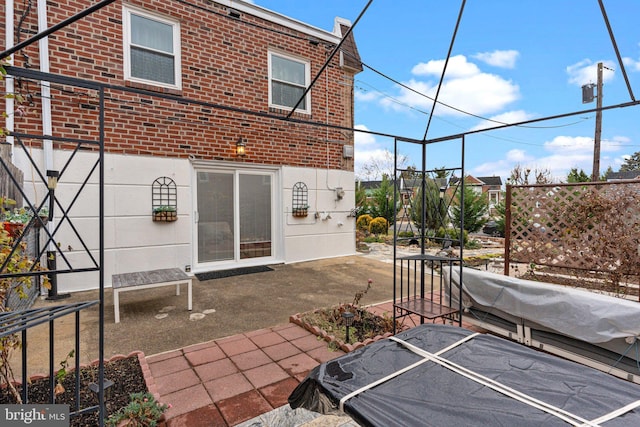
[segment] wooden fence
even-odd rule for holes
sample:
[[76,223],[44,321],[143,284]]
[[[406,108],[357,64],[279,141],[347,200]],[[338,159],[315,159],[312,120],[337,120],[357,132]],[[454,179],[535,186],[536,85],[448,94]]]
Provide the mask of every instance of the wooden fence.
[[505,274],[509,274],[512,263],[527,264],[529,276],[553,276],[554,282],[624,295],[638,295],[638,285],[640,277],[640,180],[588,183],[508,186],[506,202]]

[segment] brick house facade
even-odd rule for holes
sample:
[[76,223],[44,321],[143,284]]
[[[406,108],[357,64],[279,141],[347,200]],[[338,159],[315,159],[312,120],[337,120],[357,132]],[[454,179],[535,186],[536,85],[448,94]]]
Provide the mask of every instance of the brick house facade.
[[[47,37],[48,48],[36,43],[13,55],[14,65],[105,84],[104,133],[105,165],[105,271],[108,284],[111,274],[177,266],[196,272],[250,265],[300,261],[355,253],[354,220],[353,131],[353,77],[361,70],[357,49],[350,34],[293,114],[292,105],[312,81],[349,28],[350,23],[337,17],[333,32],[325,31],[244,1],[116,1]],[[94,90],[51,84],[49,97],[41,83],[21,81],[15,90],[27,96],[26,116],[14,115],[13,128],[20,133],[51,135],[64,138],[96,138],[100,136],[97,94]],[[153,181],[164,176],[175,182],[178,221],[162,225],[151,221]],[[14,5],[15,42],[37,34],[39,9],[34,5],[26,14],[23,5]],[[26,141],[42,163],[49,157],[55,166],[69,158],[72,144],[54,141],[49,150],[38,139]],[[85,3],[68,0],[47,3],[47,26],[52,26],[83,10]],[[60,192],[80,185],[70,172],[60,178]],[[60,246],[72,260],[77,243],[71,234]],[[292,210],[302,199],[308,208],[307,217],[293,217]],[[14,162],[24,170],[28,189],[29,164],[17,152]],[[78,217],[88,223],[96,219],[88,207],[96,201],[85,201],[87,208]],[[78,283],[60,283],[61,290],[79,290],[94,286]],[[237,155],[238,142],[244,144],[245,156]],[[304,200],[293,190],[305,187]]]

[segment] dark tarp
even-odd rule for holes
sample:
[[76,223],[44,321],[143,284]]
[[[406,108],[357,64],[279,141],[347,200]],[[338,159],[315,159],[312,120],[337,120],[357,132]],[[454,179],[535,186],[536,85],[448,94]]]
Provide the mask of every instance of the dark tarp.
[[[459,426],[476,425],[512,427],[570,425],[561,419],[470,379],[432,361],[427,361],[414,368],[347,400],[343,410],[362,426]],[[587,367],[487,334],[480,334],[439,355],[446,360],[533,398],[587,421],[594,420],[640,400],[640,386]],[[300,407],[322,413],[334,413],[338,411],[340,398],[425,358],[397,342],[387,338],[318,366],[309,375],[290,395],[289,402],[293,409]],[[430,353],[436,353],[472,334],[469,330],[452,326],[431,324],[416,327],[395,336],[400,339]],[[600,424],[604,426],[640,426],[640,407]],[[580,419],[572,424],[581,425]]]

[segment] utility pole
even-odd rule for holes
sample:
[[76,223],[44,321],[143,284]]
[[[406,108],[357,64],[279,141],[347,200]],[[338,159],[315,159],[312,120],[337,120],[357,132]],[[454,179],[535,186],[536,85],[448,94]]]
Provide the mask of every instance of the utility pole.
[[592,182],[599,181],[600,177],[599,168],[600,170],[600,147],[601,139],[602,117],[602,100],[603,78],[603,63],[599,62],[597,66],[597,105],[594,144],[593,169],[592,176]]

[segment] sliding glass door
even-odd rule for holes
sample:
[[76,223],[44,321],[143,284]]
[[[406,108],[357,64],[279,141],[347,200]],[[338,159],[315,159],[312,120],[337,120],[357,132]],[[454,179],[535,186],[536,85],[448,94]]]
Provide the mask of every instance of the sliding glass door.
[[211,171],[197,171],[197,224],[196,228],[197,242],[196,256],[198,265],[225,262],[239,262],[256,258],[265,258],[273,256],[273,172],[261,172],[213,170]]

